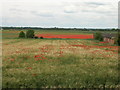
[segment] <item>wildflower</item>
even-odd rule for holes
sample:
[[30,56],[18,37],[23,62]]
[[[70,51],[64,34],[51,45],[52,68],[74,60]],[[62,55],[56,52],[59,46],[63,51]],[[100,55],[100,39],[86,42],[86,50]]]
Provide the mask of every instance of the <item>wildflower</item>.
[[45,54],[41,54],[41,56],[43,55]]
[[32,67],[27,67],[27,69],[32,69]]
[[34,56],[35,60],[42,60],[47,58],[43,57],[44,54],[40,54],[42,55],[36,55]]
[[40,60],[44,60],[41,58],[35,58],[36,61]]
[[64,51],[60,51],[59,54],[62,54],[63,52]]
[[41,58],[46,59],[45,57],[41,57]]
[[42,57],[41,56],[41,55],[35,55],[34,58]]
[[36,76],[38,74],[32,74],[32,76]]
[[16,59],[11,59],[11,61],[14,61]]

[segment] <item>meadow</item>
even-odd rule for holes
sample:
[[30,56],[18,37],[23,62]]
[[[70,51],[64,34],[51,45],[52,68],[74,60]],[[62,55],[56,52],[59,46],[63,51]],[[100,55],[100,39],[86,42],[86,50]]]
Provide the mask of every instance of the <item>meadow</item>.
[[[119,70],[118,63],[118,46],[116,45],[111,45],[107,43],[101,42],[95,40],[89,39],[22,39],[18,38],[18,35],[20,31],[14,30],[15,31],[7,30],[2,32],[2,36],[3,38],[1,43],[2,45],[2,83],[3,81],[2,86],[4,88],[120,88],[119,73],[118,75]],[[35,31],[35,34],[48,34],[46,33],[53,34],[85,34],[93,34],[93,32],[67,31],[44,31],[40,30],[42,31]]]

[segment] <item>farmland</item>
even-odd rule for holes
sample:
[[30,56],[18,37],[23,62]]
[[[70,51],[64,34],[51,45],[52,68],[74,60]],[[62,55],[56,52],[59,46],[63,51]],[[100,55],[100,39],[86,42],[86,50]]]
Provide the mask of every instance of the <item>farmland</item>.
[[[2,63],[3,77],[2,75],[3,81],[3,88],[56,88],[106,88],[120,88],[120,83],[118,79],[118,70],[119,72],[118,63],[118,46],[114,45],[111,45],[107,43],[97,41],[90,39],[22,39],[18,38],[18,35],[20,31],[14,30],[15,31],[5,30],[7,31],[3,31],[2,36],[3,34],[3,40],[1,44],[3,45],[2,49],[3,57],[2,55],[3,60]],[[51,34],[78,35],[83,34],[88,35],[92,35],[93,33],[94,32],[89,32],[69,31],[70,32],[65,31],[59,32],[61,31],[44,31],[40,30],[42,31],[36,31],[35,33],[36,35],[43,34]]]

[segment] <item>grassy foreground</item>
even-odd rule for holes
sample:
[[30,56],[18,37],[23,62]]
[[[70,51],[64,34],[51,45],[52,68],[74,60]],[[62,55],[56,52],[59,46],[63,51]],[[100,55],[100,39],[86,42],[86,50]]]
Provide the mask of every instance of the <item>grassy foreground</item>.
[[[118,69],[119,71],[118,64],[118,57],[117,50],[116,46],[112,46],[112,48],[111,48],[105,44],[92,41],[93,40],[58,40],[26,39],[3,39],[2,46],[3,44],[3,66],[2,71],[3,69],[3,88],[42,88],[40,87],[46,88],[50,87],[51,88],[84,88],[82,87],[89,88],[100,88],[104,87],[111,88],[115,88],[119,87],[120,89],[120,82],[118,78]],[[104,46],[106,45],[108,47],[89,47],[92,46]]]

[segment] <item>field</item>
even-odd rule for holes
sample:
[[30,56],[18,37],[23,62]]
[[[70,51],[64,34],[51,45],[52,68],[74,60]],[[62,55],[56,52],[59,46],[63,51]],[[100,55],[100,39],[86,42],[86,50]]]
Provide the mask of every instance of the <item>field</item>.
[[40,37],[47,38],[53,38],[66,39],[93,39],[93,35],[83,35],[85,34],[77,35],[73,35],[59,34],[60,35],[52,34],[37,34],[39,35],[35,35],[40,38]]
[[[120,88],[120,82],[118,78],[119,77],[118,70],[119,72],[118,63],[118,46],[114,45],[111,45],[107,43],[97,41],[90,39],[21,39],[17,38],[20,31],[14,30],[16,31],[12,31],[6,30],[7,31],[3,31],[3,40],[1,44],[3,45],[2,50],[3,55],[2,58],[3,58],[2,65],[2,70],[3,77],[2,75],[3,85],[2,83],[3,88],[106,88]],[[93,33],[82,32],[74,31],[68,31],[70,32],[65,31],[59,32],[61,31],[49,31],[45,30],[47,31],[36,31],[36,35],[39,34],[52,34],[79,35],[79,34],[92,35]]]

